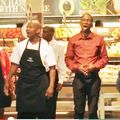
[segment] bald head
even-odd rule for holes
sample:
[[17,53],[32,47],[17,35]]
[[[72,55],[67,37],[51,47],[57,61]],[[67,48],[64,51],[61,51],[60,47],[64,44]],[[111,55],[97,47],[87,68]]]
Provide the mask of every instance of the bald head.
[[28,25],[32,25],[37,28],[41,28],[41,23],[37,20],[29,20],[28,23]]
[[27,31],[27,36],[32,39],[33,38],[38,37],[36,36],[40,36],[41,29],[41,25],[39,21],[37,20],[29,20],[27,26],[26,33]]

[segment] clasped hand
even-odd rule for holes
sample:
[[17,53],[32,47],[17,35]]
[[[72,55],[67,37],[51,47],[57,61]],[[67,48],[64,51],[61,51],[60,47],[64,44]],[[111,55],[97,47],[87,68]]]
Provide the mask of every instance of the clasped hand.
[[80,73],[81,71],[84,75],[88,76],[88,74],[96,69],[96,66],[93,64],[83,64],[85,65],[80,65],[79,67]]

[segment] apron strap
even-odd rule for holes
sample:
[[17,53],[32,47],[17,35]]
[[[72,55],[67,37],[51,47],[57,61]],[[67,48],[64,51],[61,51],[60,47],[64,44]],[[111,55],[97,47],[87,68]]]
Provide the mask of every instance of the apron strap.
[[[40,49],[41,37],[40,38],[38,48],[38,52]],[[28,39],[25,49],[26,49],[28,45],[29,40]]]

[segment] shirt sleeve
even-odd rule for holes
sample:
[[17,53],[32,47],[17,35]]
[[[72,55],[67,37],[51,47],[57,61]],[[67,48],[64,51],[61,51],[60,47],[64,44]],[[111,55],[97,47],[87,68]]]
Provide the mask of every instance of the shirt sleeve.
[[12,53],[10,57],[10,59],[11,63],[15,63],[15,64],[19,65],[20,60],[22,55],[25,48],[25,44],[26,46],[25,42],[26,44],[25,40],[24,42],[21,43],[23,44],[19,43],[17,44],[15,48],[14,48]]
[[52,66],[56,65],[56,61],[54,52],[51,46],[49,44],[48,46],[48,50],[46,60],[48,63],[49,68],[51,66]]
[[13,63],[18,64],[19,66],[20,56],[18,55],[19,51],[18,53],[18,49],[19,48],[15,47],[12,53],[10,59],[12,64]]
[[73,72],[78,71],[78,67],[79,67],[76,63],[75,65],[74,56],[75,56],[74,53],[74,45],[72,41],[72,40],[73,39],[69,40],[66,53],[65,56],[65,62],[67,67]]
[[95,64],[96,68],[100,69],[104,67],[105,67],[108,62],[108,56],[105,43],[102,37],[101,42],[101,44],[99,50],[100,48],[99,52],[100,50],[100,56],[98,61],[97,59],[97,62]]
[[59,54],[58,52],[59,56],[58,54],[57,66],[58,76],[59,80],[58,83],[63,84],[64,80],[65,81],[66,67],[64,59],[65,58],[64,54],[64,50],[62,46],[59,45]]
[[47,66],[48,67],[56,65],[56,62],[55,55],[51,46],[49,44],[46,49],[47,49],[46,52],[45,61],[44,62]]

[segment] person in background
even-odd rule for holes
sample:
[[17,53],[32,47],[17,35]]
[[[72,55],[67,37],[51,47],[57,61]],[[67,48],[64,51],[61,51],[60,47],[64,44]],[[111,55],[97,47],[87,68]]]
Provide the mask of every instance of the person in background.
[[55,54],[57,65],[56,64],[57,70],[57,75],[54,89],[54,93],[53,97],[48,100],[48,111],[47,116],[48,114],[48,119],[55,119],[56,117],[56,106],[58,94],[58,91],[60,91],[62,87],[63,83],[63,82],[65,79],[65,70],[66,66],[64,60],[64,50],[62,46],[54,39],[54,32],[55,32],[54,28],[49,26],[45,26],[43,29],[43,33],[42,37],[46,40],[47,40],[50,46],[52,46],[53,49]]
[[103,22],[100,20],[96,20],[95,23],[95,27],[103,27]]
[[[16,82],[16,109],[18,113],[17,116],[18,119],[33,119],[37,118],[41,119],[45,119],[47,117],[43,114],[46,109],[47,109],[46,100],[53,96],[54,89],[54,85],[56,74],[56,62],[55,58],[54,53],[51,46],[44,40],[40,37],[41,29],[41,25],[38,20],[29,20],[26,29],[27,36],[28,38],[18,43],[13,52],[11,56],[11,67],[7,80],[5,88],[5,92],[7,96],[8,94],[8,88],[10,88],[11,93],[15,93],[13,91],[13,83],[12,85],[10,79],[19,67],[20,67],[21,71],[18,79]],[[49,79],[46,71],[48,71],[49,69]]]
[[120,92],[120,72],[119,70],[118,75],[116,82],[116,87],[119,92]]
[[94,33],[90,30],[92,26],[93,22],[93,20],[92,16],[88,13],[84,13],[81,18],[81,23],[80,21],[81,29],[80,33],[77,34],[70,38],[67,49],[65,60],[67,66],[71,71],[75,73],[75,77],[73,81],[73,88],[74,102],[75,108],[74,106],[75,114],[75,119],[83,119],[85,110],[86,100],[88,101],[88,107],[89,119],[96,119],[98,118],[97,114],[98,106],[98,102],[101,84],[101,80],[98,73],[101,68],[105,67],[108,62],[108,57],[105,44],[102,36],[98,35]]
[[4,118],[4,108],[10,106],[11,104],[12,99],[11,98],[10,96],[6,96],[4,92],[4,85],[6,81],[8,73],[10,69],[10,65],[11,65],[8,54],[3,47],[0,51],[0,119]]

